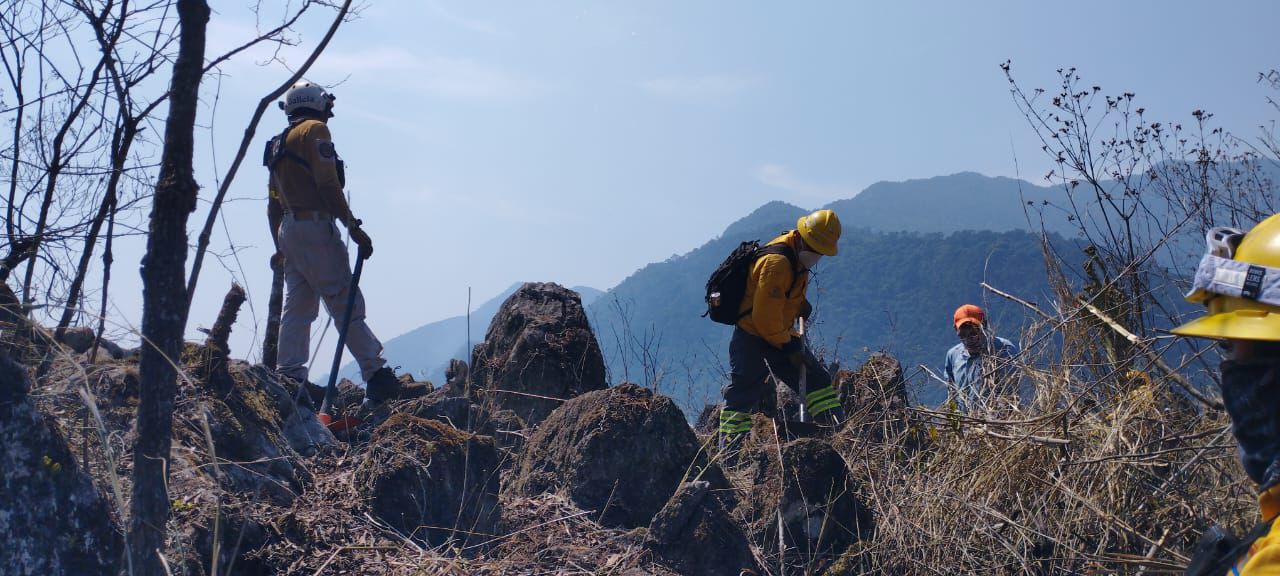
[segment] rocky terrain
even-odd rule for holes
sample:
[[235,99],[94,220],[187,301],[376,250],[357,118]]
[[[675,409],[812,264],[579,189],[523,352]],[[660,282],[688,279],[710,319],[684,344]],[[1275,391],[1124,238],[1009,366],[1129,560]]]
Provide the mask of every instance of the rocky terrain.
[[[1223,439],[1224,422],[1149,380],[1134,379],[1124,396],[1084,405],[1046,382],[1040,404],[997,418],[924,410],[908,405],[902,366],[883,353],[837,378],[848,419],[839,430],[801,430],[788,426],[798,401],[785,386],[761,412],[739,458],[726,462],[715,448],[713,406],[692,427],[671,399],[636,383],[607,383],[599,346],[576,294],[554,284],[526,284],[506,301],[468,362],[454,361],[447,381],[423,398],[386,404],[339,439],[322,426],[293,385],[266,368],[234,360],[214,340],[185,347],[169,469],[171,512],[165,556],[173,574],[651,574],[1062,573],[1176,570],[1185,563],[1198,529],[1210,519],[1244,525],[1252,511]],[[139,379],[131,353],[106,346],[93,358],[83,336],[50,346],[47,371],[36,385],[37,360],[8,350],[0,360],[0,469],[4,498],[0,514],[0,572],[54,574],[124,573],[124,530]],[[357,405],[362,391],[345,382],[344,404]]]

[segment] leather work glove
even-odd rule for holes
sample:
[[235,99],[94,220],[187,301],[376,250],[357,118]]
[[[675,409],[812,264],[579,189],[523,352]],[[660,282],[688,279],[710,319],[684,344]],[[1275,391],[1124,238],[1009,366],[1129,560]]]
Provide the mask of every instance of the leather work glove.
[[806,360],[805,347],[802,339],[794,336],[781,348],[791,365],[798,369],[806,364]]
[[1280,363],[1272,362],[1226,361],[1221,364],[1221,390],[1224,406],[1231,418],[1231,430],[1237,440],[1239,455],[1246,473],[1264,489],[1280,483],[1280,404]]
[[373,252],[373,247],[371,237],[358,225],[347,228],[351,239],[358,245],[358,257],[364,259],[370,258]]

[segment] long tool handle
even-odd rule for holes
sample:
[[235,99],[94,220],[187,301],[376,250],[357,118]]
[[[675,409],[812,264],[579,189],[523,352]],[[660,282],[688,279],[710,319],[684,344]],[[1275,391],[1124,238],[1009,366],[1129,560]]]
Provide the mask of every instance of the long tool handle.
[[343,318],[339,328],[337,346],[329,376],[324,398],[320,411],[321,414],[329,415],[337,397],[336,386],[340,365],[349,326],[358,292],[358,287],[364,263],[364,257],[358,255],[355,267],[353,272]]
[[798,384],[800,399],[799,419],[801,423],[807,422],[808,413],[807,406],[807,344],[804,340],[805,330],[805,319],[801,316],[798,320],[798,330],[799,336],[806,352],[806,363],[802,364],[799,369]]

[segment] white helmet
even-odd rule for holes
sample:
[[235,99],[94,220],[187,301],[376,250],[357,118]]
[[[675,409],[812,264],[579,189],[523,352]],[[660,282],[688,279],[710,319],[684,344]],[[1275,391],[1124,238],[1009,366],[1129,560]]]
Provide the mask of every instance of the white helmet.
[[332,107],[335,97],[320,86],[307,81],[302,81],[295,84],[286,92],[284,102],[279,103],[280,107],[284,110],[287,115],[291,116],[303,109],[307,109],[322,113],[326,112]]

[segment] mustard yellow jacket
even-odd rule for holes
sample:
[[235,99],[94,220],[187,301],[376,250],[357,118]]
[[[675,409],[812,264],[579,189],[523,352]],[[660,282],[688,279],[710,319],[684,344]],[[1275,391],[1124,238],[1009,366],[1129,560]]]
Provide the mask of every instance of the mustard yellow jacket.
[[[793,326],[805,303],[808,271],[794,273],[790,262],[785,255],[767,254],[756,260],[750,273],[745,294],[738,313],[746,315],[737,323],[740,328],[763,339],[775,347],[781,348],[794,335]],[[798,254],[800,242],[798,233],[793,230],[770,241],[767,245],[786,243]]]
[[[1280,521],[1273,524],[1268,534],[1254,542],[1250,549],[1249,554],[1237,564],[1236,568],[1241,576],[1269,576],[1280,575]],[[1259,496],[1259,501],[1261,512],[1263,518],[1273,518],[1280,514],[1280,485],[1268,490]]]

